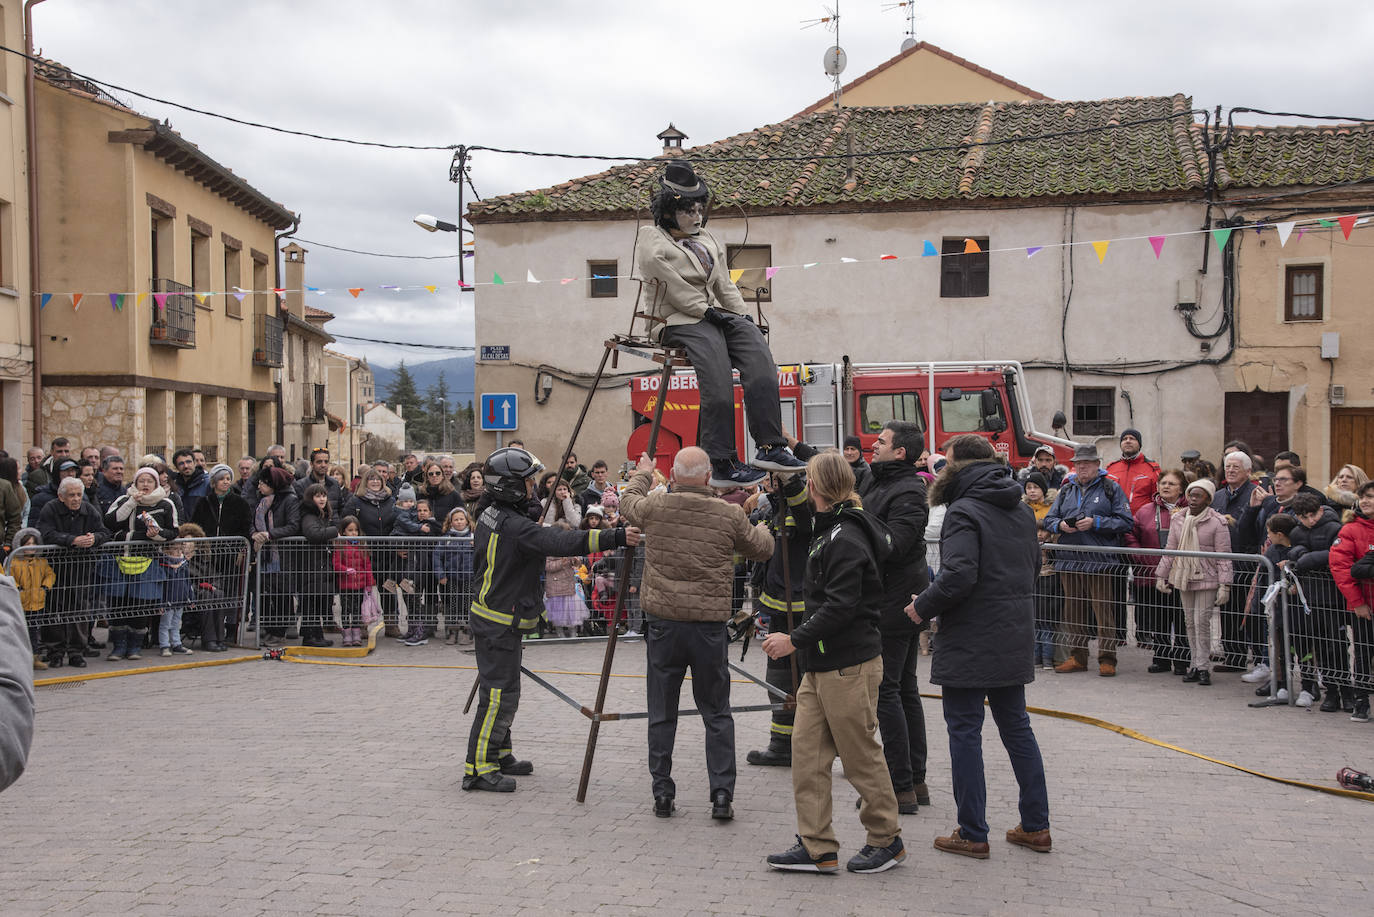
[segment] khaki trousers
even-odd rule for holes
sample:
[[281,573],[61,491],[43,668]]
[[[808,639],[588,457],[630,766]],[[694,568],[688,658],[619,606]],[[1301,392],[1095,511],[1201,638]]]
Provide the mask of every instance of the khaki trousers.
[[877,723],[876,704],[883,671],[881,655],[861,664],[833,671],[807,672],[799,685],[792,745],[792,774],[799,836],[811,857],[838,851],[839,847],[833,828],[832,767],[838,753],[846,776],[861,795],[860,820],[867,832],[867,845],[888,847],[900,833],[897,803],[881,745],[876,736]]
[[1097,573],[1079,573],[1063,572],[1059,574],[1064,593],[1064,618],[1069,639],[1071,655],[1086,666],[1089,658],[1088,644],[1094,635],[1094,621],[1099,642],[1098,653],[1099,662],[1116,665],[1118,640],[1113,602],[1112,573],[1105,571]]

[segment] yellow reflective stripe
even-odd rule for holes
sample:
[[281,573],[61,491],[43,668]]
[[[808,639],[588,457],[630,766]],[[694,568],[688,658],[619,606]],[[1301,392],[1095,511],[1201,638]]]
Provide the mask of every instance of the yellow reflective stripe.
[[[775,598],[765,591],[758,598],[759,603],[770,610],[787,612],[789,609],[786,602],[782,600]],[[790,611],[800,613],[805,611],[805,600],[793,600]]]
[[491,585],[492,576],[495,562],[497,541],[499,537],[498,533],[492,532],[489,538],[485,558],[486,565],[483,575],[482,583],[472,605],[475,609],[480,603],[485,604],[486,597]]
[[474,766],[474,772],[479,775],[493,771],[498,769],[500,765],[488,762],[488,754],[492,728],[500,707],[501,699],[501,689],[492,688],[489,692],[488,706],[478,738]]
[[539,614],[531,618],[521,618],[518,625],[518,630],[534,630],[539,621],[543,616],[542,610]]
[[793,496],[787,498],[786,502],[788,506],[796,506],[806,502],[807,498],[807,494],[804,487],[800,492]]
[[789,724],[784,724],[774,721],[770,724],[770,732],[780,735],[792,736],[793,732],[793,725]]
[[471,610],[479,617],[499,624],[510,625],[515,622],[515,618],[513,614],[499,612],[493,610],[486,606],[481,604],[474,600],[471,604]]
[[594,529],[589,531],[589,541],[588,552],[597,552],[601,549],[599,545],[600,539],[600,530]]

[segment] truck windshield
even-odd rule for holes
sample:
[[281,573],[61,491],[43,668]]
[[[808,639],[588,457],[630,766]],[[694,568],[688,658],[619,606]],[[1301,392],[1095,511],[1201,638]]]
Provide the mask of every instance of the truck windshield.
[[866,434],[875,435],[881,432],[884,424],[892,420],[915,422],[923,433],[926,429],[925,416],[921,411],[920,400],[917,392],[905,392],[875,393],[861,394],[859,402],[859,408],[861,431]]
[[982,414],[980,402],[981,391],[975,390],[964,390],[958,399],[948,399],[947,391],[941,395],[940,406],[942,431],[947,434],[970,432],[988,432],[994,428],[1006,430],[1005,422],[999,427],[995,424],[989,425],[987,421],[994,417],[1000,418],[1002,414],[1002,406],[999,398],[996,413],[987,418]]

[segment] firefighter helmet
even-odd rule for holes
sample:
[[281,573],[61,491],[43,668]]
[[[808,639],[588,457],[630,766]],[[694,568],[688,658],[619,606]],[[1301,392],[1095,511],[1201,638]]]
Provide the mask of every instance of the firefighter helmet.
[[527,498],[525,481],[544,469],[526,450],[514,447],[504,447],[493,452],[488,458],[483,468],[484,488],[494,500],[510,503],[519,503]]

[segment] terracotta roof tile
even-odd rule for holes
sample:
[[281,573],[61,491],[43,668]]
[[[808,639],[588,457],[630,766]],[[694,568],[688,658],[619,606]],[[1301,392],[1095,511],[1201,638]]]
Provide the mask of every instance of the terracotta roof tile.
[[[682,152],[709,181],[718,204],[737,203],[755,211],[967,200],[1177,193],[1201,189],[1206,165],[1191,135],[1191,99],[1179,95],[1077,102],[1008,102],[890,107],[851,107],[805,115]],[[472,205],[468,214],[478,222],[602,216],[647,211],[649,196],[664,163],[661,157],[621,166],[551,187],[488,199]],[[883,156],[823,157],[852,152],[902,151]]]
[[1272,187],[1296,185],[1327,185],[1366,180],[1374,177],[1374,123],[1317,126],[1251,127],[1235,127],[1228,146],[1222,151],[1218,182],[1221,187]]

